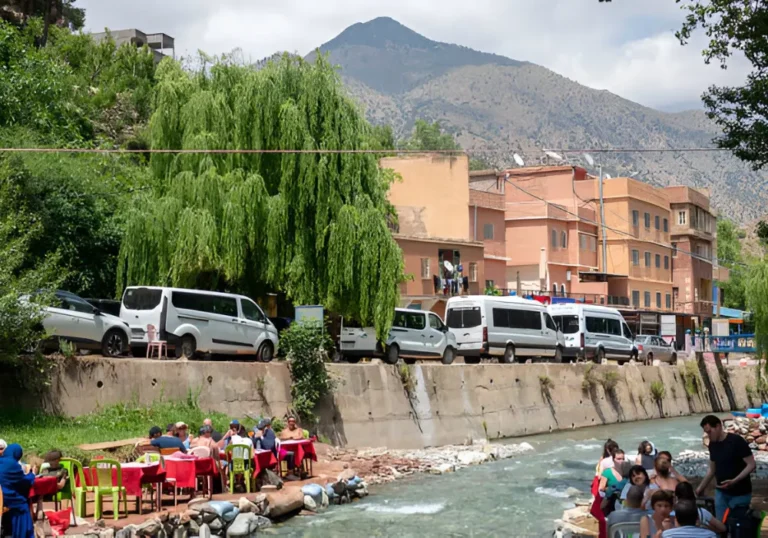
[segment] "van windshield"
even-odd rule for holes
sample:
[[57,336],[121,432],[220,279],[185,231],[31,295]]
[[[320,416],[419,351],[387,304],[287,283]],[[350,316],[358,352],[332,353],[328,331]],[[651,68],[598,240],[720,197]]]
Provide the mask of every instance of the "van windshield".
[[480,307],[468,307],[466,308],[453,308],[448,311],[446,322],[448,327],[458,329],[478,327],[482,324]]
[[562,333],[567,334],[573,334],[579,332],[579,320],[577,316],[569,315],[564,315],[560,316],[553,316],[555,323]]
[[126,290],[123,299],[123,304],[126,309],[131,310],[152,310],[160,304],[162,294],[162,290],[158,289],[136,288]]

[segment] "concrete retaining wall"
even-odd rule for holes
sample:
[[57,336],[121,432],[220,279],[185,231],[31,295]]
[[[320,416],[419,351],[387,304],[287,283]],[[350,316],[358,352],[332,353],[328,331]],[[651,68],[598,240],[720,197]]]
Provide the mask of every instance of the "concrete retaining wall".
[[[583,384],[588,365],[548,364],[516,365],[487,364],[446,366],[434,364],[407,366],[333,364],[328,367],[337,384],[333,396],[319,406],[320,430],[336,443],[351,446],[387,446],[393,448],[411,448],[464,442],[465,438],[496,438],[520,436],[556,430],[731,409],[723,377],[727,377],[736,409],[748,407],[747,384],[754,384],[754,368],[729,367],[720,374],[714,364],[701,365],[694,395],[687,394],[681,369],[675,367],[597,366],[590,372],[595,384],[585,391]],[[182,399],[193,393],[202,408],[224,412],[233,416],[284,415],[290,404],[290,374],[284,364],[91,359],[84,358],[62,364],[42,402],[47,410],[78,416],[110,404],[133,400],[147,404],[158,399]],[[653,381],[661,381],[666,392],[660,401],[655,401],[650,389]],[[607,376],[615,378],[615,387],[609,391],[602,385]],[[3,397],[3,405],[18,404],[19,400]],[[13,387],[1,387],[4,394],[13,394]]]

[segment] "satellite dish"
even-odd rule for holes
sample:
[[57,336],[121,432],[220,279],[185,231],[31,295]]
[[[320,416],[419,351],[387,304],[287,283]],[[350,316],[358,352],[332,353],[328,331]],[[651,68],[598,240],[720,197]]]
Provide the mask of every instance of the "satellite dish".
[[586,153],[582,155],[583,156],[585,160],[589,165],[590,166],[594,166],[594,160],[592,156],[590,154]]
[[524,167],[526,165],[525,164],[522,158],[516,152],[513,156],[513,158],[515,162],[518,166]]
[[563,157],[557,153],[552,151],[545,151],[545,154],[551,158],[557,161],[562,161]]
[[606,173],[605,175],[605,179],[611,179],[612,177],[611,175]]

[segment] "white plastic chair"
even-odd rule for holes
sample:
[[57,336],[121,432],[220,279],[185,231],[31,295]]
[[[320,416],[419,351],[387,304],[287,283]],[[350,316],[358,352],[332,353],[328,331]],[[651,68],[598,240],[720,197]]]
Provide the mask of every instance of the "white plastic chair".
[[150,323],[147,327],[147,335],[148,343],[146,358],[152,358],[154,354],[152,350],[157,349],[157,359],[167,358],[167,341],[157,340],[157,332],[155,326]]
[[611,525],[608,531],[608,538],[640,538],[640,522],[624,522]]
[[206,458],[211,457],[211,452],[210,448],[202,446],[198,446],[200,447],[195,447],[188,450],[188,453],[195,456],[199,458]]

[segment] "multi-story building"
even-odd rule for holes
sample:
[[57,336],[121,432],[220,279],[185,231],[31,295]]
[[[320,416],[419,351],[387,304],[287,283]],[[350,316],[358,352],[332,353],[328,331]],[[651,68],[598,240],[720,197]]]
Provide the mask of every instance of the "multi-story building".
[[126,29],[91,34],[94,41],[100,41],[110,36],[118,47],[126,43],[129,43],[137,47],[147,46],[153,53],[155,62],[158,62],[167,55],[168,50],[174,58],[175,56],[175,43],[174,38],[163,33],[158,33],[148,34],[136,29]]
[[470,172],[470,180],[469,201],[470,205],[469,218],[470,234],[473,241],[482,241],[484,248],[484,279],[481,283],[485,289],[503,289],[507,287],[507,263],[511,259],[507,257],[506,246],[505,203],[503,191],[503,183],[498,178],[495,170],[485,170]]
[[[415,156],[382,158],[381,167],[394,169],[403,180],[392,183],[388,198],[397,210],[398,222],[392,233],[403,252],[407,280],[401,284],[401,305],[429,310],[444,314],[446,300],[452,295],[461,293],[480,294],[484,292],[484,245],[470,231],[468,215],[470,201],[468,156],[419,155]],[[449,287],[454,280],[458,275],[459,286]]]
[[717,218],[716,213],[710,207],[708,192],[684,186],[674,186],[664,189],[670,201],[671,207],[671,236],[673,263],[673,304],[675,311],[699,317],[701,321],[712,316],[714,300],[713,293],[714,276],[720,273],[715,269]]

